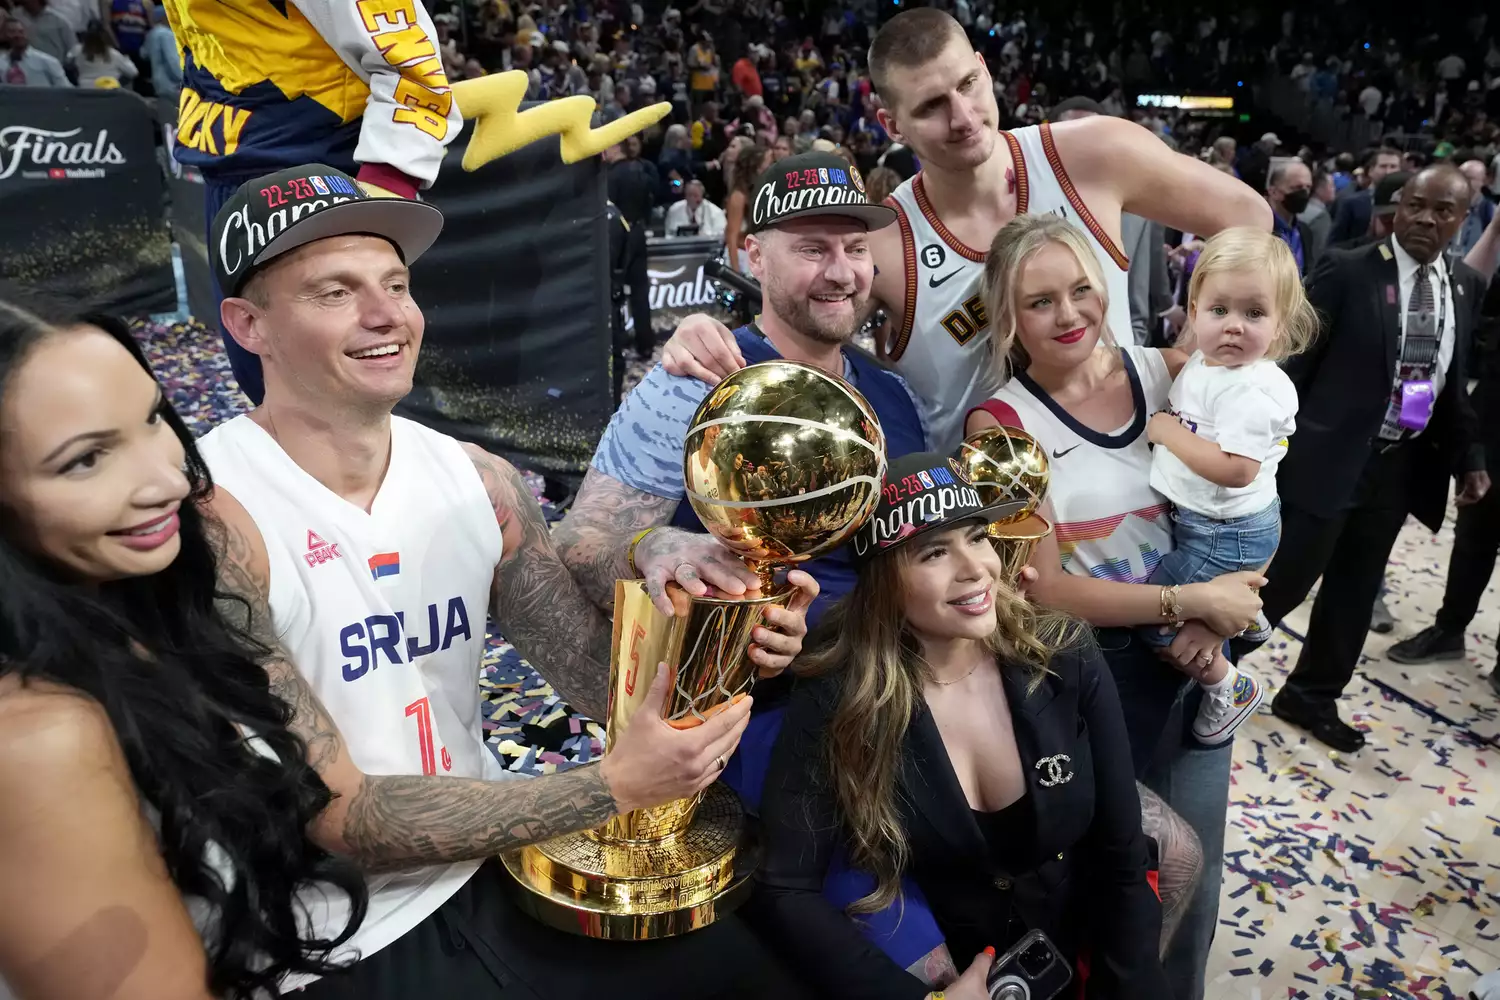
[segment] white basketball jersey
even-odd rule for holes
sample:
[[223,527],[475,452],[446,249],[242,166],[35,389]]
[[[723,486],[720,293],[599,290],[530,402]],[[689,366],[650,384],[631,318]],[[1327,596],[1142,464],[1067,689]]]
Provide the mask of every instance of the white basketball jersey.
[[[509,777],[485,745],[478,683],[493,576],[502,554],[502,534],[477,471],[457,440],[402,418],[392,417],[390,466],[368,513],[336,495],[302,469],[247,415],[218,426],[198,443],[214,480],[244,506],[261,532],[270,558],[270,610],[280,643],[337,723],[354,764],[368,774],[447,775],[488,779]],[[370,908],[361,929],[337,954],[370,956],[413,928],[462,887],[479,865],[477,861],[370,877]],[[321,936],[334,936],[347,922],[348,907],[334,894],[304,893],[314,929]],[[284,990],[312,981],[296,976]]]
[[[966,247],[938,218],[925,192],[921,172],[898,187],[892,196],[903,241],[906,304],[903,316],[894,317],[888,359],[920,400],[935,449],[949,453],[959,445],[967,411],[992,396],[998,387],[989,357],[990,327],[979,292],[987,247]],[[1009,145],[1014,165],[1018,214],[1053,212],[1083,229],[1099,260],[1109,295],[1107,322],[1118,343],[1132,342],[1127,283],[1128,260],[1083,203],[1058,156],[1048,124],[999,133]]]
[[1145,583],[1164,555],[1172,550],[1171,504],[1150,485],[1152,457],[1145,426],[1151,415],[1165,407],[1173,380],[1159,350],[1131,345],[1122,348],[1136,409],[1133,422],[1108,434],[1095,431],[1076,421],[1029,378],[1018,374],[994,398],[1009,407],[1013,417],[991,411],[1003,423],[1018,424],[1035,437],[1049,455],[1051,474],[1048,496],[1057,522],[1054,529],[1064,568],[1071,573],[1120,582]]

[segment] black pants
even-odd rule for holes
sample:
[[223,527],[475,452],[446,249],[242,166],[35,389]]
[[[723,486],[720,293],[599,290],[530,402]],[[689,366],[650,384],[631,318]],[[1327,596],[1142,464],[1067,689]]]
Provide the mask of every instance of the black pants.
[[1479,503],[1459,508],[1443,603],[1436,617],[1436,624],[1446,632],[1463,632],[1476,614],[1480,601],[1492,575],[1500,548],[1500,488],[1493,487]]
[[518,910],[510,895],[509,876],[497,862],[487,862],[454,897],[401,938],[341,973],[320,980],[292,997],[320,1000],[548,1000],[577,997],[653,1000],[668,996],[756,1000],[810,997],[739,918],[729,916],[702,930],[671,939],[648,942],[604,942],[552,930]]
[[1280,696],[1314,712],[1332,713],[1357,664],[1369,628],[1371,606],[1379,593],[1389,555],[1410,508],[1411,444],[1372,455],[1366,464],[1351,507],[1331,517],[1321,517],[1284,502],[1281,542],[1267,573],[1268,584],[1261,592],[1266,619],[1274,624],[1301,604],[1321,574],[1322,578],[1300,657]]
[[650,315],[650,280],[648,272],[648,252],[646,220],[636,223],[632,223],[628,237],[625,271],[625,279],[629,287],[629,300],[631,316],[634,326],[634,338],[637,354],[649,359],[655,347],[655,338]]

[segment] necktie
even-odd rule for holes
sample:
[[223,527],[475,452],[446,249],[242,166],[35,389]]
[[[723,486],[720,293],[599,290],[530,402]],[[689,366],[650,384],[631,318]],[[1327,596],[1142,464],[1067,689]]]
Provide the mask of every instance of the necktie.
[[[1408,307],[1409,313],[1430,316],[1435,313],[1435,302],[1431,284],[1431,265],[1423,264],[1418,267],[1414,284]],[[1413,332],[1409,330],[1408,337]]]

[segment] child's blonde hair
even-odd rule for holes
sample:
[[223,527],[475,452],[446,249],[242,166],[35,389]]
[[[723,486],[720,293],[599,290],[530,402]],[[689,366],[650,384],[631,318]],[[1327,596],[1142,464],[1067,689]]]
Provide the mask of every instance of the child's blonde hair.
[[1195,313],[1203,283],[1210,275],[1259,271],[1270,274],[1278,329],[1264,356],[1269,360],[1280,361],[1306,350],[1318,331],[1318,316],[1305,295],[1295,258],[1287,244],[1273,233],[1250,227],[1234,227],[1222,231],[1208,240],[1198,259],[1188,288],[1188,309],[1190,317]]
[[1003,227],[993,240],[987,254],[981,284],[981,296],[991,327],[991,358],[1000,383],[1005,385],[1016,370],[1024,370],[1031,360],[1017,338],[1017,305],[1020,275],[1025,263],[1048,245],[1061,244],[1072,252],[1101,303],[1101,342],[1111,348],[1116,346],[1107,322],[1109,303],[1108,289],[1096,254],[1082,231],[1061,217],[1049,214],[1021,214]]

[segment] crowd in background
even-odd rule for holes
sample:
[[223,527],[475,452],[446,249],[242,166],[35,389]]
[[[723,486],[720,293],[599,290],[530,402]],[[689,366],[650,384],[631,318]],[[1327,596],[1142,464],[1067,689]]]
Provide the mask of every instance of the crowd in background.
[[[1275,76],[1293,82],[1311,104],[1345,117],[1361,115],[1405,157],[1406,168],[1440,156],[1482,162],[1484,198],[1494,200],[1500,131],[1500,34],[1484,6],[1406,11],[1400,39],[1379,27],[1372,11],[1345,1],[1273,12],[1252,5],[1228,13],[1208,6],[1090,2],[1042,8],[984,0],[938,0],[966,29],[991,70],[1003,129],[1041,122],[1067,97],[1088,97],[1106,114],[1132,117],[1180,150],[1221,163],[1263,190],[1275,156],[1299,154],[1314,173],[1312,198],[1320,202],[1326,173],[1336,196],[1374,184],[1364,171],[1369,148],[1330,148],[1273,121],[1275,142],[1256,141],[1264,114],[1247,127],[1237,114],[1207,118],[1140,101],[1141,94],[1220,94],[1236,98],[1236,113],[1252,105],[1255,86]],[[424,0],[432,13],[446,70],[454,80],[514,69],[529,73],[531,100],[589,94],[607,120],[659,101],[671,102],[672,113],[611,163],[612,196],[628,220],[665,234],[737,238],[736,175],[741,189],[769,161],[816,147],[838,151],[866,176],[872,195],[884,195],[920,166],[882,127],[864,61],[869,40],[882,21],[903,9],[906,1],[842,0],[817,5],[794,0],[538,0]],[[0,0],[0,84],[122,86],[171,98],[182,80],[170,28],[153,0]]]
[[[457,77],[521,68],[530,74],[532,99],[593,95],[607,119],[662,100],[673,104],[671,115],[626,156],[625,170],[653,188],[652,217],[659,232],[715,235],[735,193],[735,170],[825,144],[863,170],[875,195],[890,190],[919,166],[882,128],[863,59],[869,40],[881,22],[905,6],[866,0],[814,5],[775,0],[698,0],[690,6],[607,0],[584,4],[552,0],[522,6],[509,0],[432,0],[448,68]],[[1090,97],[1108,114],[1132,117],[1184,152],[1212,157],[1216,138],[1238,137],[1235,171],[1262,188],[1270,160],[1235,116],[1214,119],[1136,103],[1142,93],[1230,95],[1245,108],[1257,83],[1277,73],[1343,114],[1365,113],[1417,157],[1481,155],[1492,183],[1500,98],[1500,39],[1481,5],[1471,17],[1455,10],[1407,12],[1400,42],[1375,27],[1372,14],[1346,2],[1277,12],[1114,2],[1027,8],[985,0],[938,0],[966,29],[991,68],[1003,128],[1041,122],[1066,97]],[[1300,151],[1313,164],[1344,154],[1355,161],[1336,178],[1339,192],[1356,179],[1364,150],[1309,146]],[[1297,153],[1301,138],[1288,132],[1279,153]],[[667,227],[664,212],[685,198],[688,202]],[[747,143],[761,149],[739,155]]]

